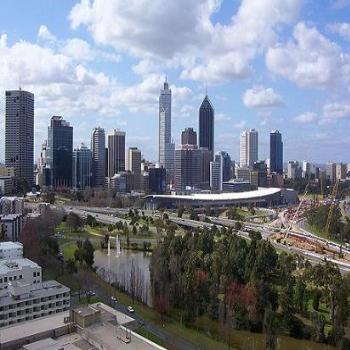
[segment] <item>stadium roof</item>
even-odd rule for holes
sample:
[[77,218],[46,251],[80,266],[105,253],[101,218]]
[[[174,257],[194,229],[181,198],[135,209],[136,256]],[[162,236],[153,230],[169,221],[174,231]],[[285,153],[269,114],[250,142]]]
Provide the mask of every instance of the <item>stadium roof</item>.
[[146,197],[151,198],[149,197],[155,198],[161,199],[186,200],[201,201],[199,200],[208,201],[225,201],[246,200],[267,197],[281,192],[281,188],[263,188],[261,187],[256,190],[241,192],[236,192],[213,194],[202,193],[197,194],[183,195],[151,195]]

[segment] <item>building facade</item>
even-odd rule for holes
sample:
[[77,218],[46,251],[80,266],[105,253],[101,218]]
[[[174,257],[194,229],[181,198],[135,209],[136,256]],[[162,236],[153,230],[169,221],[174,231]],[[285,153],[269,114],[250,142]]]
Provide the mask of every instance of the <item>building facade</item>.
[[18,186],[21,181],[25,181],[26,184],[30,189],[34,182],[34,99],[34,95],[29,92],[21,90],[14,90],[12,91],[6,91],[5,124],[5,161],[6,167],[13,167],[15,170],[15,175]]
[[172,182],[174,174],[174,158],[175,146],[172,140],[171,127],[172,93],[167,81],[165,81],[164,86],[160,93],[159,100],[159,160],[160,166],[162,166],[166,169],[167,173],[167,181],[168,183]]
[[81,144],[80,148],[73,150],[73,187],[77,189],[83,189],[87,187],[92,187],[92,165],[93,163],[91,150],[83,144]]
[[270,171],[271,173],[275,172],[279,174],[283,174],[283,146],[282,137],[281,133],[277,130],[273,130],[270,134]]
[[128,150],[128,170],[132,172],[134,175],[134,190],[139,191],[141,190],[141,151],[136,147],[130,147]]
[[125,171],[125,141],[126,133],[122,131],[114,129],[113,132],[108,135],[108,176],[111,177],[120,172]]
[[199,148],[206,148],[214,154],[214,109],[208,96],[206,95],[200,107],[199,112]]
[[181,139],[181,144],[186,145],[197,145],[197,133],[192,129],[194,128],[186,128],[183,132],[182,130]]
[[166,190],[166,169],[162,167],[155,167],[153,168],[149,168],[148,171],[148,184],[149,192],[152,193],[161,194],[165,192]]
[[105,132],[103,128],[98,127],[93,130],[92,134],[91,143],[91,147],[93,162],[92,167],[93,171],[93,187],[103,187],[105,183],[105,169],[107,160],[105,150]]
[[217,192],[221,192],[223,188],[223,157],[221,153],[220,152],[216,154],[215,153],[214,159],[215,160],[210,162],[210,187],[212,191]]
[[258,160],[258,132],[254,129],[252,129],[248,131],[243,131],[240,136],[240,167],[248,167],[252,168],[254,163]]
[[64,120],[62,116],[53,116],[51,119],[51,123],[48,129],[48,140],[47,163],[52,173],[52,181],[51,185],[55,188],[60,187],[72,187],[72,166],[73,144],[73,128],[68,122]]

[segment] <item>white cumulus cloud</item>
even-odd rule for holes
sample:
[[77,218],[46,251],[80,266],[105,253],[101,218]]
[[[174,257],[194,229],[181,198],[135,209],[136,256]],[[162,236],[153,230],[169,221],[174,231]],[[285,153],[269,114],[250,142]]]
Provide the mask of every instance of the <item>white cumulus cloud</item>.
[[273,47],[268,50],[266,56],[266,64],[270,71],[294,82],[301,87],[325,87],[338,84],[344,82],[350,82],[350,55],[346,53],[335,43],[331,41],[323,35],[314,27],[309,27],[304,23],[298,23],[295,27],[293,33],[293,39],[285,44],[280,44]]
[[294,120],[297,123],[303,124],[307,124],[315,122],[317,120],[317,116],[316,113],[312,112],[305,112],[295,117]]
[[51,33],[46,25],[42,25],[39,27],[38,34],[38,38],[44,40],[51,41],[55,41],[56,39],[55,35],[54,35]]
[[273,88],[264,88],[261,84],[250,89],[246,90],[242,97],[242,100],[245,106],[249,108],[268,108],[282,106],[284,103],[282,97],[273,90]]

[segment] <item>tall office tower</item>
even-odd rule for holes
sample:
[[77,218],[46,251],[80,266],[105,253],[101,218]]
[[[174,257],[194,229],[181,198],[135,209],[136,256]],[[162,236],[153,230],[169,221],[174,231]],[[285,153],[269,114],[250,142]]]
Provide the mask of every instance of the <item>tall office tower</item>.
[[[251,183],[257,185],[255,186],[263,187],[267,187],[267,165],[265,161],[256,161],[253,166],[253,171],[251,172]],[[254,178],[256,178],[256,182],[255,184],[252,180]]]
[[125,132],[118,130],[114,129],[112,133],[108,135],[108,176],[111,177],[116,174],[122,171],[125,171]]
[[46,139],[43,144],[41,149],[40,156],[37,163],[38,169],[36,180],[36,184],[42,188],[42,187],[49,186],[51,183],[51,173],[50,169],[47,164],[47,161],[48,143]]
[[248,131],[243,131],[240,136],[240,167],[248,167],[252,168],[254,164],[258,159],[258,132],[254,129],[252,129]]
[[222,181],[227,181],[231,179],[232,177],[232,173],[231,168],[232,164],[230,155],[226,152],[225,151],[221,151],[217,154],[220,154],[222,158]]
[[72,183],[74,188],[79,189],[83,189],[87,187],[91,187],[92,183],[92,167],[93,161],[92,154],[91,150],[82,143],[80,148],[74,149],[73,154],[73,179]]
[[201,156],[201,183],[200,188],[204,190],[206,190],[210,189],[210,163],[213,159],[212,151],[211,151],[206,148],[199,148],[198,150]]
[[334,182],[336,181],[336,163],[328,162],[326,165],[326,176],[329,181]]
[[164,83],[164,88],[161,90],[159,98],[159,161],[160,165],[166,169],[167,173],[167,181],[168,183],[172,182],[174,174],[174,160],[175,146],[172,141],[171,132],[171,103],[172,95],[167,80]]
[[206,148],[211,151],[213,156],[214,148],[214,109],[207,95],[206,95],[200,107],[199,112],[199,148]]
[[186,145],[186,144],[191,145],[197,145],[197,133],[192,129],[194,128],[186,128],[183,132],[182,130],[181,140],[181,144]]
[[279,174],[283,174],[283,146],[282,137],[281,133],[277,130],[273,130],[270,134],[270,164],[269,169],[270,167],[270,173],[271,173],[275,172]]
[[128,170],[134,173],[134,189],[139,191],[140,189],[141,191],[141,151],[136,147],[130,147],[128,150]]
[[181,192],[186,190],[200,187],[201,183],[201,168],[202,154],[196,145],[182,145],[181,148],[177,149],[175,153],[175,188],[176,192]]
[[72,164],[73,142],[73,127],[60,116],[53,116],[51,119],[51,123],[48,129],[48,140],[47,163],[52,172],[52,181],[51,185],[54,187],[71,187],[72,183]]
[[34,178],[34,95],[30,92],[19,90],[15,90],[13,91],[6,91],[5,132],[5,163],[7,167],[13,167],[15,170],[15,175],[18,185],[20,181],[25,181],[30,188],[33,184]]
[[155,168],[150,168],[148,169],[149,177],[149,191],[152,193],[161,194],[165,192],[166,190],[166,172],[165,168],[161,167],[153,167]]
[[336,180],[344,180],[346,178],[347,172],[347,165],[343,163],[337,163],[336,166]]
[[219,153],[215,154],[214,159],[215,160],[210,162],[210,186],[212,191],[222,191],[223,181],[223,156],[220,151]]
[[93,161],[92,169],[93,175],[93,187],[104,187],[105,183],[105,165],[106,161],[105,152],[105,132],[103,128],[98,127],[93,130],[92,134],[91,143],[91,149]]
[[311,175],[311,164],[309,162],[305,161],[303,161],[302,164],[302,177],[305,178],[310,179]]
[[108,147],[105,147],[105,178],[108,177]]
[[298,161],[289,161],[288,164],[287,174],[288,178],[293,179],[300,179],[302,176],[302,169]]

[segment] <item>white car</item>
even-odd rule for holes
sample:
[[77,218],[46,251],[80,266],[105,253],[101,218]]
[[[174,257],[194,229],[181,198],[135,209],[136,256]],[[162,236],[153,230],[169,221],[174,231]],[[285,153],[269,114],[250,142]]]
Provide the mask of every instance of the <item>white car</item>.
[[129,311],[127,312],[134,313],[135,312],[134,308],[132,306],[128,306],[127,310]]
[[112,302],[116,302],[117,301],[116,297],[112,296],[111,295],[111,300]]

